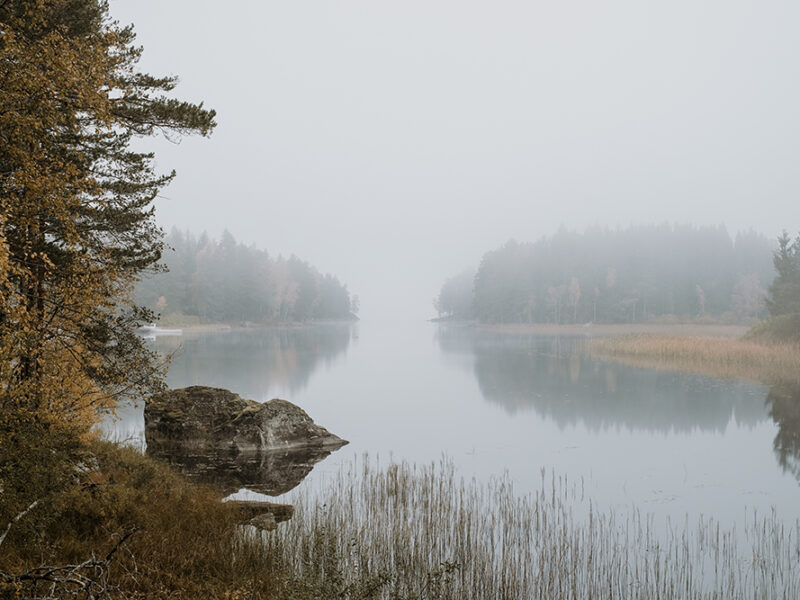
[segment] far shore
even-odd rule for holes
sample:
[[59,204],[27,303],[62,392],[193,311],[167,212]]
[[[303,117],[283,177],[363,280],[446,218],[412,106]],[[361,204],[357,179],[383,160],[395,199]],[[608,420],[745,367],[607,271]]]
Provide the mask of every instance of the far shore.
[[800,346],[795,342],[778,342],[753,336],[750,326],[740,325],[681,323],[595,324],[575,325],[533,324],[483,324],[462,322],[462,325],[473,326],[480,330],[513,335],[560,335],[586,338],[582,349],[598,359],[637,367],[691,373],[714,377],[754,380],[769,385],[779,382],[790,382],[794,385],[800,384]]
[[300,322],[292,321],[280,321],[265,323],[258,323],[250,322],[233,324],[227,323],[187,323],[176,320],[164,319],[156,324],[158,328],[169,329],[177,329],[181,330],[183,336],[232,331],[238,331],[268,328],[297,328],[317,325],[336,324],[352,324],[358,322],[355,320],[348,319],[336,320],[325,320]]
[[693,323],[643,323],[621,324],[504,324],[487,324],[475,323],[476,327],[482,330],[513,334],[565,335],[595,337],[616,336],[634,334],[656,334],[695,337],[706,337],[735,338],[743,336],[749,329],[748,325],[701,324]]

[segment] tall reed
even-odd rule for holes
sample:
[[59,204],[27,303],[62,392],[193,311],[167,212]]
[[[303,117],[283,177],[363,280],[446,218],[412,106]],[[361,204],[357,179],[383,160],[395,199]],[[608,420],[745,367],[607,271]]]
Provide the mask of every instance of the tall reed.
[[800,381],[800,345],[787,343],[764,343],[754,340],[705,337],[695,337],[652,334],[636,334],[592,339],[587,342],[586,349],[595,357],[640,367],[690,372],[703,375],[733,378],[747,378],[769,383],[776,381]]
[[543,475],[540,489],[534,494],[518,496],[508,475],[483,484],[459,478],[449,460],[422,467],[401,463],[383,468],[366,458],[345,468],[328,483],[323,494],[297,496],[295,518],[268,535],[249,530],[242,547],[258,546],[307,587],[327,597],[350,598],[546,599],[577,598],[631,599],[800,598],[800,522],[787,526],[774,515],[751,514],[741,530],[724,528],[712,518],[661,524],[634,508],[630,512],[599,511],[583,495],[581,483]]

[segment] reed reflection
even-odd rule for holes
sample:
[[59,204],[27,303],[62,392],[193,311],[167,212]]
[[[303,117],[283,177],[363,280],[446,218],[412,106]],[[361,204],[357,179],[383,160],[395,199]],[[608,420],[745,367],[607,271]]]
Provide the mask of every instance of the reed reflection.
[[592,430],[615,428],[661,432],[688,432],[692,430],[724,431],[733,418],[739,424],[753,425],[767,418],[763,403],[763,387],[755,383],[716,380],[698,376],[614,365],[594,360],[582,351],[581,338],[500,334],[470,328],[440,327],[437,337],[443,353],[460,357],[457,363],[470,366],[485,400],[498,405],[511,414],[521,411],[532,410],[564,427],[580,423]]

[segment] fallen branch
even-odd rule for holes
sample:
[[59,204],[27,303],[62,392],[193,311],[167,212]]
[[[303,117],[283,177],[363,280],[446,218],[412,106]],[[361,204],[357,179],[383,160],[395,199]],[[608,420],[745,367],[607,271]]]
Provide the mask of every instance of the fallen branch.
[[8,584],[20,587],[30,587],[34,593],[44,587],[48,588],[47,597],[70,598],[83,598],[89,600],[97,600],[111,597],[111,593],[117,590],[116,586],[110,585],[108,568],[113,559],[114,555],[127,540],[136,532],[135,527],[120,538],[102,560],[93,555],[89,559],[77,564],[54,566],[40,566],[20,574],[10,574],[0,571],[0,583]]
[[0,546],[3,543],[7,535],[11,529],[13,525],[23,518],[32,510],[39,504],[39,500],[35,500],[30,506],[21,512],[10,522],[8,524],[0,537]]

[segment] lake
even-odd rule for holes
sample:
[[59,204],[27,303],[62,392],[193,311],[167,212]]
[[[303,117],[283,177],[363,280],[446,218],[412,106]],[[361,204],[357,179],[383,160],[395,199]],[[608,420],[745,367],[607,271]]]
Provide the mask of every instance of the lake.
[[[776,512],[780,519],[795,520],[800,499],[800,393],[792,389],[769,389],[761,384],[631,368],[597,361],[582,354],[576,338],[498,333],[465,326],[422,323],[386,324],[364,322],[256,329],[160,338],[152,342],[160,352],[174,353],[168,375],[168,386],[208,385],[228,388],[244,397],[262,401],[279,396],[300,406],[318,423],[351,443],[316,465],[309,476],[283,499],[324,487],[326,478],[365,453],[385,464],[391,460],[427,464],[449,457],[463,477],[484,480],[507,473],[519,494],[539,489],[544,477],[564,477],[599,509],[635,507],[646,513],[678,519],[710,514],[723,523],[740,523],[747,511]],[[116,423],[104,427],[115,438],[141,439],[143,426],[141,408],[122,407]]]

